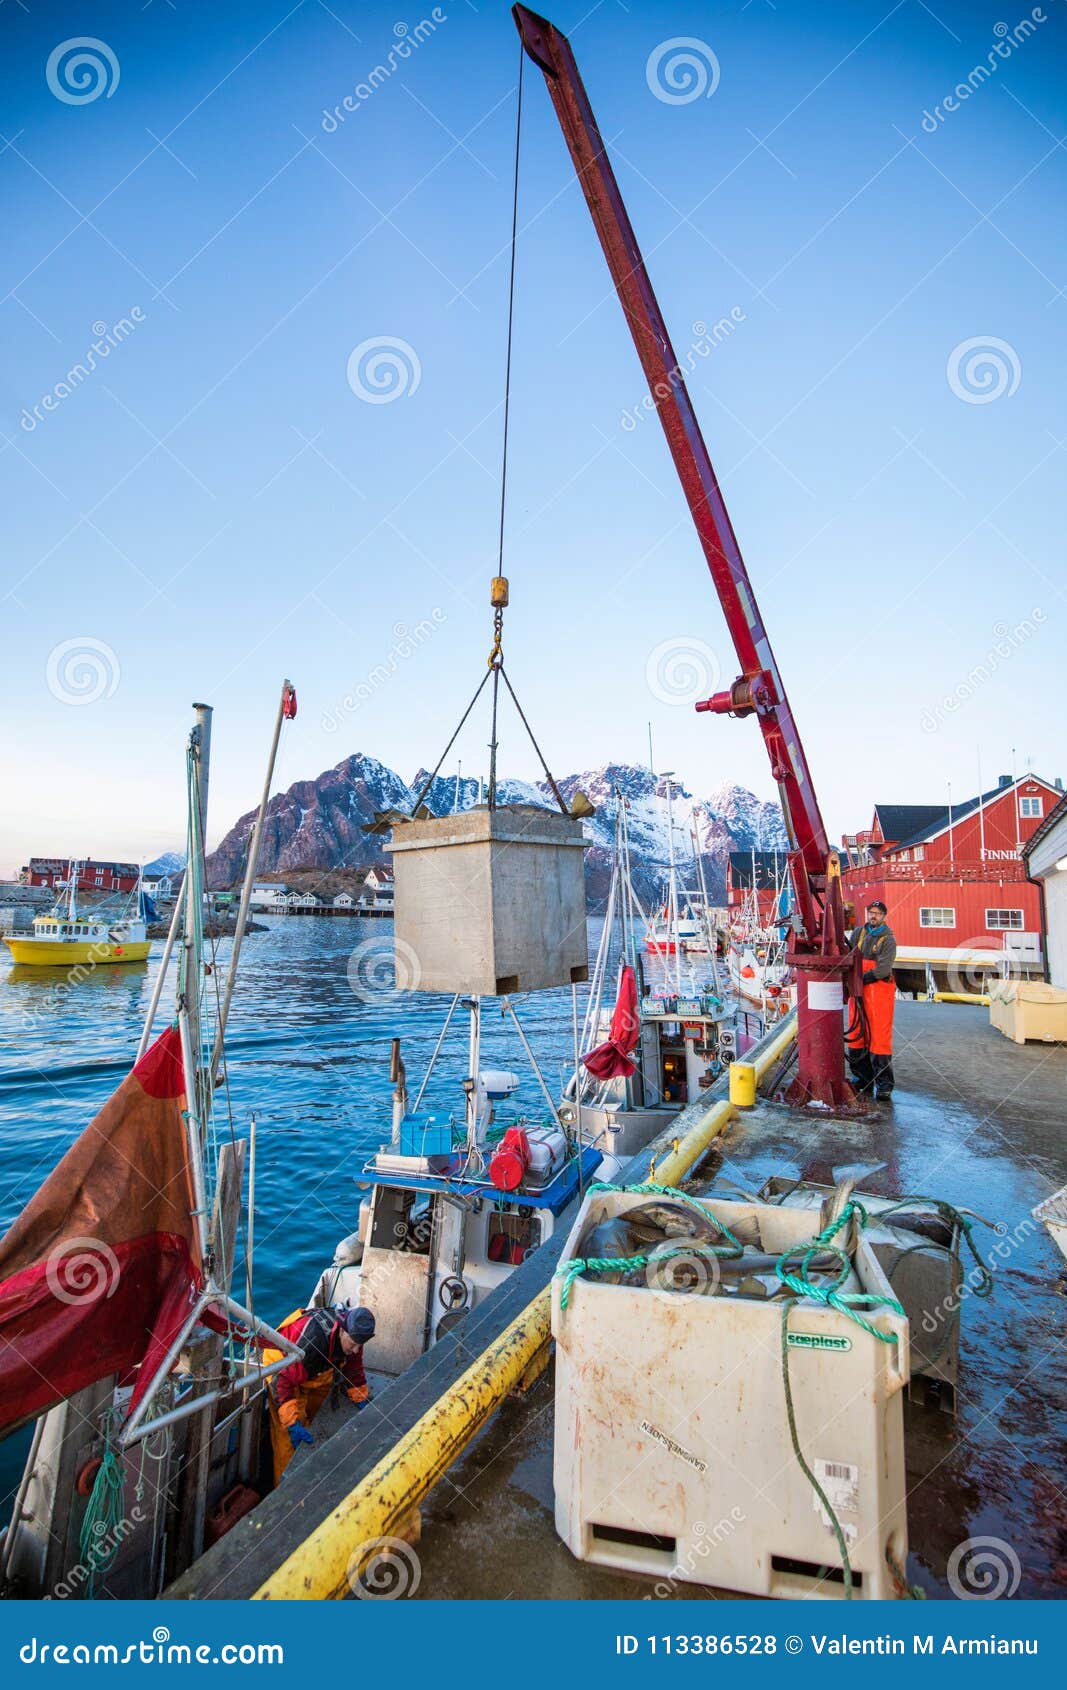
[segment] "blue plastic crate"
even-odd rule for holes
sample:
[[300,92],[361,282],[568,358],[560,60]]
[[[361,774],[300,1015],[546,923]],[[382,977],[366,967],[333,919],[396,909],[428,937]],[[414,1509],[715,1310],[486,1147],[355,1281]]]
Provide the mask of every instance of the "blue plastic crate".
[[407,1115],[401,1122],[400,1133],[400,1153],[407,1156],[420,1157],[431,1157],[449,1155],[452,1148],[452,1126],[450,1120],[423,1113]]

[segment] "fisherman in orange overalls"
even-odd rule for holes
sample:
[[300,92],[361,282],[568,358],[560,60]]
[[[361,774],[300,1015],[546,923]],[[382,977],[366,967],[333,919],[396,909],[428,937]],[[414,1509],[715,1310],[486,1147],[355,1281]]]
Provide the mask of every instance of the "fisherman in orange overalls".
[[867,906],[867,922],[852,934],[853,949],[862,958],[863,978],[862,1000],[851,1001],[846,1039],[849,1065],[860,1093],[872,1093],[876,1100],[889,1098],[894,1086],[892,1063],[892,1040],[895,994],[893,967],[896,956],[896,940],[886,921],[887,911],[884,902],[875,901]]
[[[303,1353],[271,1379],[269,1391],[269,1411],[275,1485],[280,1480],[298,1445],[315,1441],[309,1427],[333,1389],[344,1390],[350,1401],[360,1408],[371,1396],[362,1361],[363,1346],[375,1335],[375,1319],[369,1308],[345,1308],[296,1310],[277,1329]],[[265,1349],[264,1362],[281,1359],[281,1351]]]

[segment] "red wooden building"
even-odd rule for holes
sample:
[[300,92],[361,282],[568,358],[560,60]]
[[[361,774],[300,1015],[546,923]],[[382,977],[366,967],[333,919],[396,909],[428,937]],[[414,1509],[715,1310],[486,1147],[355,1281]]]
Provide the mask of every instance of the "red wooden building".
[[971,989],[985,971],[996,971],[1007,958],[1020,973],[1042,972],[1040,893],[1027,879],[1020,849],[1064,795],[1060,786],[1030,773],[1018,780],[1003,775],[994,789],[957,805],[876,805],[870,827],[844,840],[844,898],[853,904],[859,922],[872,898],[884,901],[897,942],[897,980],[933,965],[936,974],[965,975]]
[[[137,863],[95,862],[90,859],[78,863],[78,891],[130,892],[137,886],[140,872]],[[19,878],[23,884],[56,889],[69,886],[71,859],[32,857],[27,865],[21,870]]]

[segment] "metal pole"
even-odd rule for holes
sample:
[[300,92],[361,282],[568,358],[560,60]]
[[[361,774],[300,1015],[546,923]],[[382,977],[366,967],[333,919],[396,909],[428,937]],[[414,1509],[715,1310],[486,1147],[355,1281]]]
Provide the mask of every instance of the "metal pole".
[[669,956],[672,930],[673,930],[675,991],[677,996],[681,996],[681,965],[680,936],[678,928],[678,905],[673,813],[673,771],[666,771],[664,775],[666,786],[668,832],[669,885],[668,892],[667,946]]
[[287,698],[292,690],[290,681],[286,679],[282,686],[258,812],[249,839],[249,848],[229,966],[218,1018],[218,1025],[211,1063],[212,1075],[216,1072],[223,1048],[225,1031],[236,978],[236,973],[247,919],[266,810],[268,804]]
[[139,1062],[147,1050],[164,985],[167,971],[178,931],[185,892],[185,876],[184,871],[176,897],[170,925],[160,963],[135,1060]]
[[212,706],[193,703],[196,719],[191,738],[196,767],[196,800],[190,793],[189,854],[185,877],[186,913],[184,941],[185,957],[185,1009],[188,1020],[188,1044],[186,1078],[191,1087],[189,1099],[202,1131],[207,1120],[210,1085],[205,1086],[201,1072],[202,1041],[200,1018],[200,994],[203,960],[197,953],[196,938],[202,922],[206,824],[209,777]]
[[196,1209],[194,1215],[202,1261],[208,1250],[207,1199],[202,1134],[203,1130],[197,1100],[193,1050],[187,1004],[179,1011],[178,1024],[186,1086],[186,1101],[188,1108],[187,1140]]
[[431,1075],[455,1010],[460,1000],[460,993],[454,995],[432,1054],[426,1071],[412,1107],[413,1114],[418,1111],[426,1086]]
[[10,1521],[0,1546],[0,1581],[6,1576],[21,1524],[24,1518],[23,1509],[28,1490],[36,1469],[36,1464],[44,1431],[46,1415],[41,1414],[36,1423],[30,1449],[16,1495]]
[[[257,1127],[255,1112],[250,1115],[248,1149],[248,1189],[246,1235],[245,1245],[246,1261],[245,1265],[246,1299],[250,1308],[254,1307],[253,1287]],[[241,1420],[238,1439],[238,1458],[239,1476],[245,1480],[251,1475],[255,1460],[255,1441],[259,1423],[253,1411],[257,1398],[246,1396],[239,1413]],[[245,1352],[245,1371],[251,1368],[254,1356],[253,1340],[250,1336]],[[216,1430],[229,1422],[225,1421]]]
[[510,999],[506,997],[502,1001],[502,1007],[506,1009],[511,1016],[542,1093],[545,1099],[552,1117],[559,1125],[559,1107],[553,1100],[548,1090],[533,1052]]
[[257,1127],[256,1117],[253,1111],[250,1117],[248,1146],[248,1185],[246,1243],[246,1296],[250,1309],[253,1305],[253,1268],[254,1246]]

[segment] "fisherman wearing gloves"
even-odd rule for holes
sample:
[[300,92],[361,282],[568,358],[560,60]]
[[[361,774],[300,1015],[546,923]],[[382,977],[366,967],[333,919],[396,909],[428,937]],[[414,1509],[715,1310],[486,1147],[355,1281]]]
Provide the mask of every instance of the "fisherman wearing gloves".
[[[351,1402],[360,1407],[371,1399],[362,1359],[363,1346],[375,1335],[375,1319],[369,1308],[345,1308],[299,1310],[288,1317],[277,1330],[302,1352],[300,1360],[294,1360],[271,1379],[269,1387],[269,1411],[275,1485],[280,1480],[298,1445],[315,1441],[309,1426],[329,1396],[337,1397],[343,1389]],[[280,1351],[267,1349],[263,1354],[266,1363],[281,1359]]]
[[895,993],[893,970],[896,954],[895,938],[886,921],[887,911],[884,902],[875,901],[868,905],[866,923],[851,935],[852,948],[862,958],[863,980],[862,998],[850,1003],[846,1040],[849,1065],[860,1093],[872,1093],[876,1100],[889,1098],[894,1086],[892,1063],[892,1039]]

